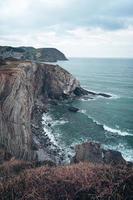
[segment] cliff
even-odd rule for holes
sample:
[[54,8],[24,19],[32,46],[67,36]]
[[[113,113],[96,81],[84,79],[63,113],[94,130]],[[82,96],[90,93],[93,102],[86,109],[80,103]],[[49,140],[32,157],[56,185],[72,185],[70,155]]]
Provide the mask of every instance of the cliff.
[[[36,116],[37,110],[40,110],[39,114],[43,113],[46,109],[49,99],[63,99],[75,96],[74,92],[77,87],[80,87],[79,82],[68,72],[57,65],[40,64],[29,62],[21,62],[18,61],[14,62],[9,62],[5,65],[0,65],[0,144],[4,146],[8,152],[9,152],[17,158],[32,160],[35,159],[42,154],[42,149],[44,155],[42,159],[47,160],[48,149],[44,146],[40,148],[41,144],[39,144],[37,132],[39,133],[38,124],[41,120],[41,116],[39,115],[39,119],[36,123]],[[36,127],[38,131],[33,131]]]
[[0,46],[0,55],[1,59],[16,60],[14,59],[23,60],[33,60],[45,62],[57,62],[59,60],[67,60],[67,59],[63,53],[58,50],[54,48],[39,48],[37,49],[33,47],[16,47],[4,46]]

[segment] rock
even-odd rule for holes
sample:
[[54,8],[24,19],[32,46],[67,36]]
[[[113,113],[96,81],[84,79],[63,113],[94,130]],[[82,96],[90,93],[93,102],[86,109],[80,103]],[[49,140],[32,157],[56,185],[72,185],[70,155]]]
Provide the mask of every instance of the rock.
[[58,105],[58,101],[57,100],[53,100],[49,102],[51,103],[51,105],[57,106]]
[[11,61],[20,60],[33,60],[47,62],[57,62],[59,60],[67,60],[67,59],[63,53],[58,50],[54,48],[42,48],[36,49],[32,47],[14,47],[4,46],[0,46],[0,55],[3,59],[7,59]]
[[87,142],[76,146],[75,149],[76,153],[74,157],[72,159],[72,163],[87,162],[106,164],[117,165],[122,164],[126,164],[126,162],[122,156],[120,152],[112,150],[106,150],[102,149],[100,144],[99,143]]
[[83,96],[87,95],[96,96],[102,96],[108,98],[112,97],[111,96],[111,95],[103,93],[98,93],[86,90],[80,87],[78,87],[74,90],[74,94],[77,96]]
[[3,149],[0,149],[0,164],[5,163],[3,162],[11,160],[12,156],[10,153]]
[[108,98],[112,97],[111,96],[111,95],[103,93],[99,93],[96,95],[102,96]]
[[88,95],[90,93],[88,91],[80,87],[76,87],[74,91],[74,93],[77,97],[78,96]]
[[47,160],[42,162],[40,161],[36,161],[35,164],[36,167],[47,166],[51,167],[55,167],[56,165],[57,164],[49,160]]
[[6,62],[1,56],[0,58],[0,66],[7,64],[6,63]]
[[126,164],[126,162],[119,151],[112,150],[108,149],[110,150],[102,150],[104,155],[103,161],[105,162],[103,163],[115,165],[118,164]]
[[52,124],[48,123],[48,126],[51,127],[51,125]]
[[69,107],[68,110],[72,112],[78,112],[80,110],[78,108],[74,107]]
[[73,159],[74,164],[75,163],[87,161],[94,163],[101,163],[103,162],[102,157],[102,151],[100,147],[100,144],[91,142],[87,142],[82,144],[76,145],[75,149],[76,153]]

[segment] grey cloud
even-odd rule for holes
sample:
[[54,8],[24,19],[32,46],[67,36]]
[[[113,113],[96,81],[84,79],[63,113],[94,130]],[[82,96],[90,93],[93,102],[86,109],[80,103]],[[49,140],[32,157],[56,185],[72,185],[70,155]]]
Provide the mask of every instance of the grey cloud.
[[[0,18],[0,34],[4,33],[15,32],[23,32],[25,33],[31,31],[35,32],[39,29],[40,30],[46,30],[49,26],[53,26],[59,24],[60,26],[59,32],[64,31],[73,27],[79,26],[92,27],[99,27],[103,29],[112,30],[127,28],[129,25],[133,25],[133,0],[98,0],[71,0],[67,0],[68,3],[63,7],[54,7],[50,8],[47,4],[42,1],[38,0],[30,0],[31,3],[28,9],[22,15],[13,17],[11,12],[8,18],[4,16]],[[8,2],[7,5],[8,8]]]

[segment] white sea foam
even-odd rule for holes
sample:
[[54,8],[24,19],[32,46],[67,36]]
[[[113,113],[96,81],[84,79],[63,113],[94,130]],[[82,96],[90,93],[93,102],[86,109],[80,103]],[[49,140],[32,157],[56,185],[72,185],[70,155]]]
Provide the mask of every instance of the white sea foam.
[[53,133],[52,134],[52,130],[51,127],[47,126],[49,125],[47,124],[52,122],[52,119],[50,115],[46,114],[44,114],[42,118],[42,122],[44,126],[43,127],[44,131],[50,140],[52,144],[56,145],[57,147],[58,144],[56,139]]
[[80,98],[80,101],[85,102],[89,101],[93,101],[97,99],[94,98]]
[[[112,133],[117,134],[121,136],[133,136],[133,134],[130,133],[126,131],[121,131],[120,129],[116,129],[106,126],[108,125],[102,124],[90,116],[88,115],[87,114],[88,118],[89,118],[93,120],[93,122],[97,124],[98,125],[103,126],[104,130]],[[85,114],[87,113],[85,112],[81,112]],[[118,124],[116,127],[119,128]]]
[[[103,126],[104,130],[112,133],[117,134],[121,136],[133,136],[133,134],[129,133],[126,131],[122,131],[119,129],[117,129],[111,128],[106,125],[103,125],[99,122],[92,118],[91,118],[93,121],[94,122],[98,125],[99,125]],[[119,127],[117,124],[117,128]]]
[[78,112],[85,114],[86,114],[87,111],[83,109],[79,110]]
[[107,93],[112,96],[108,99],[118,99],[122,98],[118,95],[110,93]]
[[52,122],[52,126],[58,126],[56,125],[60,126],[58,125],[63,125],[69,122],[70,121],[64,120],[55,120]]
[[105,125],[103,125],[104,130],[109,131],[107,132],[115,133],[122,136],[133,136],[133,134],[131,134],[125,131],[123,131],[116,129],[111,128]]

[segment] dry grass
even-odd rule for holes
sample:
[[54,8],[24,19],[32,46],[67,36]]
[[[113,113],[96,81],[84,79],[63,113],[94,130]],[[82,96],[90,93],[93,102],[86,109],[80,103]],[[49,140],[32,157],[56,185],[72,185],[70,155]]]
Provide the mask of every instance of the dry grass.
[[[113,167],[110,166],[96,165],[85,163],[81,163],[73,165],[68,166],[52,167],[45,166],[37,168],[29,169],[24,169],[28,167],[33,167],[28,164],[21,161],[16,161],[13,164],[8,162],[9,168],[5,171],[8,177],[0,182],[0,200],[98,200],[133,200],[133,169],[125,166]],[[14,173],[14,166],[20,166],[17,168],[20,168],[19,173]],[[13,176],[9,176],[12,172]],[[5,166],[8,164],[6,162]]]

